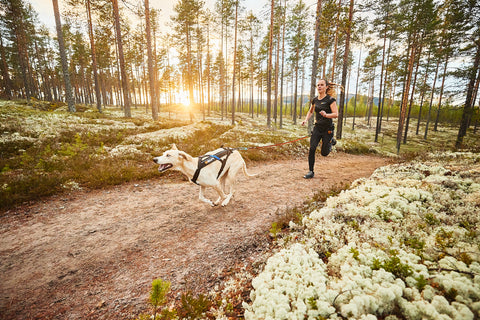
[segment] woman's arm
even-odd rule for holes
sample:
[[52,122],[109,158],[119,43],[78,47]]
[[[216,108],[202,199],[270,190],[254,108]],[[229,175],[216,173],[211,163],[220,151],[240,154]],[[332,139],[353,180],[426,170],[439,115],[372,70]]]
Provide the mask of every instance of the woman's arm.
[[328,114],[324,111],[322,110],[320,113],[323,117],[333,119],[338,117],[338,109],[336,103],[336,101],[334,101],[330,106],[332,112]]
[[316,105],[312,104],[311,107],[308,112],[305,119],[302,123],[301,126],[305,125],[313,114],[314,112],[314,106]]

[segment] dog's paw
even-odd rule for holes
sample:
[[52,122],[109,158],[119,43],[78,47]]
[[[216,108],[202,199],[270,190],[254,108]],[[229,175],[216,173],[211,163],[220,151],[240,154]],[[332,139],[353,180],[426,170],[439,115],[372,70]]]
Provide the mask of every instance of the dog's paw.
[[224,201],[223,201],[221,205],[224,206],[226,206],[229,202],[231,199],[233,195],[234,194],[229,194],[231,195],[228,195]]

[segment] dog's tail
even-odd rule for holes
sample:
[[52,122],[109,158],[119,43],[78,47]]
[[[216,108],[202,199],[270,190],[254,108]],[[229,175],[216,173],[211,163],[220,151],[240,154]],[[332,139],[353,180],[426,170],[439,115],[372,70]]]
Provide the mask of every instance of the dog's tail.
[[248,177],[254,177],[258,175],[256,174],[252,174],[248,173],[245,161],[243,164],[243,169],[242,167],[244,175]]

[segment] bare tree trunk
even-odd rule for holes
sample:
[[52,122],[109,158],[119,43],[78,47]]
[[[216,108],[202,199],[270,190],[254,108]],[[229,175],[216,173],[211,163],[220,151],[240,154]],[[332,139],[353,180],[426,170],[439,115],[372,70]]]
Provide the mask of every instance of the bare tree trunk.
[[278,92],[279,72],[279,65],[280,45],[279,47],[280,39],[280,32],[278,32],[277,37],[276,53],[275,64],[274,86],[274,101],[273,116],[275,124],[277,124],[278,101]]
[[378,143],[378,137],[380,133],[381,129],[381,116],[383,112],[382,105],[382,101],[383,77],[385,66],[385,61],[387,33],[387,28],[388,27],[384,26],[385,29],[384,32],[383,46],[382,61],[380,79],[379,97],[378,108],[377,121],[374,141]]
[[272,65],[273,42],[273,34],[274,12],[274,4],[275,0],[271,0],[271,10],[270,15],[271,15],[269,31],[269,52],[268,56],[267,79],[267,127],[271,128],[271,105],[272,103],[271,99],[271,95]]
[[[315,34],[313,54],[312,65],[311,83],[310,92],[310,101],[312,101],[315,96],[316,83],[317,79],[318,63],[319,48],[320,36],[321,18],[322,4],[322,0],[317,0],[316,15]],[[313,128],[313,123],[314,119],[311,117],[308,122],[308,127],[307,129],[308,133],[311,133]]]
[[102,113],[101,101],[100,86],[98,78],[97,64],[95,44],[91,15],[90,0],[86,0],[86,6],[88,25],[91,50],[92,60],[92,66],[94,77],[94,81],[96,100],[97,110]]
[[207,25],[207,76],[207,112],[208,116],[210,116],[211,106],[211,69],[210,62],[211,64],[210,45],[210,20],[208,20]]
[[397,154],[399,154],[403,129],[406,115],[408,99],[411,80],[412,76],[415,57],[415,53],[416,49],[413,43],[409,49],[409,57],[407,71],[407,76],[404,88],[404,91],[402,95],[402,99],[400,115],[397,133],[397,141],[396,146],[397,150]]
[[347,77],[348,69],[348,58],[350,50],[351,25],[353,21],[353,14],[354,0],[350,0],[349,14],[347,31],[346,32],[346,37],[345,50],[343,59],[342,82],[341,82],[343,89],[340,95],[340,102],[338,110],[337,130],[336,135],[337,140],[342,138],[343,122],[345,102],[346,81]]
[[254,71],[253,52],[253,33],[251,30],[250,39],[250,107],[249,114],[250,112],[252,119],[254,116]]
[[434,131],[436,132],[438,128],[438,123],[439,119],[440,111],[442,100],[444,89],[445,82],[446,76],[447,67],[449,59],[449,57],[447,53],[446,59],[444,65],[443,75],[442,80],[442,84],[441,84],[439,100],[437,111],[436,119],[434,127]]
[[425,130],[424,136],[424,140],[428,139],[427,138],[429,124],[431,116],[431,112],[433,103],[433,99],[435,91],[436,81],[437,80],[439,64],[440,62],[438,61],[436,65],[436,69],[434,79],[432,86],[432,93],[431,93],[429,109],[427,116],[427,120]]
[[58,4],[58,0],[52,0],[54,11],[56,25],[57,35],[58,40],[63,74],[64,78],[66,99],[67,100],[68,108],[70,112],[75,112],[76,110],[72,94],[72,89],[70,81],[70,77],[68,68],[68,64],[65,49],[63,35]]
[[0,51],[1,63],[0,68],[1,66],[1,72],[3,79],[3,85],[5,92],[6,95],[9,100],[12,98],[12,85],[8,70],[8,67],[6,59],[5,50],[3,44],[3,38],[1,34],[0,36]]
[[154,66],[153,68],[154,63],[153,58],[151,40],[151,28],[149,4],[149,0],[145,0],[145,9],[146,29],[146,33],[148,64],[149,83],[150,91],[150,100],[152,112],[152,119],[156,122],[158,119],[158,110],[156,94],[155,79]]
[[[341,10],[342,2],[342,0],[339,0],[338,6],[337,9],[337,15],[335,24],[336,24],[335,38],[334,43],[334,51],[332,61],[331,78],[333,82],[335,78],[335,76],[336,58],[337,52],[338,36],[339,30],[339,18]],[[338,130],[337,133],[338,135]]]
[[[358,87],[360,75],[360,65],[361,61],[362,51],[363,46],[361,44],[360,50],[358,63],[357,76],[356,83],[355,96],[354,107],[352,125],[352,130],[356,129],[355,128],[356,112],[356,110],[358,99]],[[363,44],[363,33],[362,35],[362,39],[361,43]]]
[[[285,39],[285,32],[286,26],[285,28],[286,23],[283,23],[282,30],[282,51],[281,66],[280,87],[280,116],[279,127],[282,128],[283,124],[283,91],[284,71],[284,61],[285,45],[284,47]],[[283,20],[286,21],[286,0],[284,2]],[[318,55],[318,47],[317,49],[317,57]]]
[[476,73],[480,71],[480,41],[477,41],[476,45],[476,49],[477,49],[474,62],[469,77],[469,83],[467,89],[467,94],[461,122],[455,146],[456,150],[457,149],[461,148],[463,143],[463,139],[466,135],[468,127],[468,124],[473,114],[474,100],[473,101],[475,83],[476,77]]
[[237,46],[237,36],[238,16],[238,9],[239,1],[235,1],[235,20],[234,41],[234,50],[233,65],[233,69],[232,90],[232,125],[235,125],[235,107],[236,109],[235,102],[235,88],[236,82],[235,84],[236,78],[236,66]]
[[295,69],[295,82],[294,87],[295,85],[294,92],[294,106],[292,120],[293,120],[293,124],[296,124],[297,114],[297,109],[298,95],[297,97],[298,91],[298,72],[299,66],[298,68],[299,54],[299,49],[297,46],[296,50]]
[[412,87],[412,91],[411,93],[409,106],[407,114],[405,129],[403,141],[403,144],[406,144],[409,126],[411,111],[414,100],[414,96],[418,72],[419,67],[420,63],[422,48],[422,42],[421,42],[418,54],[418,58],[416,62],[416,68]]
[[[367,102],[368,109],[367,107],[366,114],[367,124],[370,128],[371,123],[371,119],[373,111],[374,97],[374,95],[375,81],[373,80],[370,83],[370,87]],[[373,79],[376,77],[375,76],[375,71],[374,69]]]
[[[425,91],[423,91],[421,97],[419,112],[418,118],[416,131],[416,135],[420,134],[419,133],[419,130],[422,113],[423,104],[425,93]],[[425,86],[428,78],[428,68],[430,64],[430,59],[431,53],[429,50],[429,54],[427,60],[426,68],[425,73],[424,84]]]
[[125,117],[130,118],[131,116],[131,108],[129,92],[129,87],[127,75],[125,65],[124,53],[123,48],[121,30],[120,25],[120,21],[118,5],[118,0],[112,0],[113,4],[113,9],[115,24],[117,44],[118,50],[120,69],[122,86],[124,101],[124,113]]

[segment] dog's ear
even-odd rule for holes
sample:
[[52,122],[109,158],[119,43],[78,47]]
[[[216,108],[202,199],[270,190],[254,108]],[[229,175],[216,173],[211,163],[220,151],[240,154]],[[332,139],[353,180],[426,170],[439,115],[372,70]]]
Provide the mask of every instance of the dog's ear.
[[172,150],[178,150],[176,145],[174,142],[172,145]]
[[192,157],[186,153],[182,151],[179,151],[178,153],[180,158],[184,159],[185,160],[190,160]]

